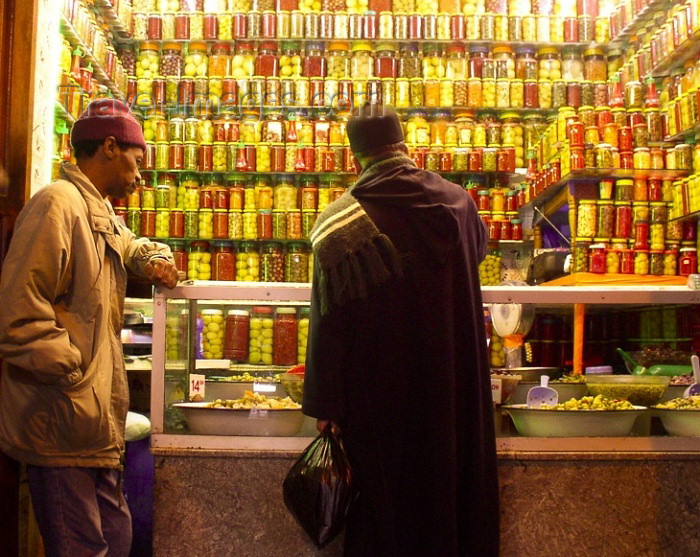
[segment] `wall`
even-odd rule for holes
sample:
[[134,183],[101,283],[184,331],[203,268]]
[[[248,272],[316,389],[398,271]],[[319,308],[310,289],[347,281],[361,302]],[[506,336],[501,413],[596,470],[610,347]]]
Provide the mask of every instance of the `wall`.
[[[687,556],[700,554],[700,461],[693,457],[672,460],[656,455],[638,455],[629,459],[616,458],[613,454],[589,455],[571,455],[501,460],[499,468],[501,503],[501,555],[509,557],[559,557],[563,555],[604,555],[608,557],[632,557],[659,555]],[[305,537],[284,506],[281,491],[282,482],[295,457],[253,455],[233,459],[203,452],[196,456],[156,456],[154,512],[154,556],[172,557],[196,555],[301,557],[319,555],[334,557],[341,555],[340,539],[322,551],[317,551]]]

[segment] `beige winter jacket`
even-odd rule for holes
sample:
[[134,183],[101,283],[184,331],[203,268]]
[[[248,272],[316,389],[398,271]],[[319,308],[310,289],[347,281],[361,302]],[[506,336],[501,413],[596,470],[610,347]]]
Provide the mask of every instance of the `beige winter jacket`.
[[124,430],[129,398],[120,337],[127,277],[125,266],[142,277],[145,264],[153,257],[173,258],[167,246],[137,238],[124,226],[117,221],[111,208],[84,174],[74,165],[66,164],[62,169],[61,178],[33,196],[19,215],[0,281],[0,357],[4,360],[0,384],[0,449],[17,460],[34,465],[100,467],[119,468],[124,446]]

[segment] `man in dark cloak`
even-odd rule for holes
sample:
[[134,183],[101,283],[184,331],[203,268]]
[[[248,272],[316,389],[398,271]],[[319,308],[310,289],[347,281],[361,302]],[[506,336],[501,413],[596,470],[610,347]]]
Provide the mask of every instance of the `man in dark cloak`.
[[321,214],[311,235],[314,254],[314,272],[303,406],[304,413],[318,419],[319,430],[330,420],[339,427],[361,493],[349,514],[345,537],[345,554],[372,557],[395,556],[408,557],[497,556],[499,547],[499,514],[496,454],[488,360],[478,266],[486,251],[486,230],[467,191],[431,172],[418,169],[408,156],[398,115],[386,107],[365,106],[348,120],[347,131],[360,174],[357,184]]

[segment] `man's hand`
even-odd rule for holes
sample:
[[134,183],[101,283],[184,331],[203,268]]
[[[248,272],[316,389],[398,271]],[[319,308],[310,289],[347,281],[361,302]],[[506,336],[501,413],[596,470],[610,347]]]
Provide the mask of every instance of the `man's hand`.
[[[329,420],[325,420],[317,419],[317,423],[316,426],[318,431],[321,432],[325,429],[329,422]],[[334,422],[330,422],[331,424],[331,429],[333,433],[338,434],[340,433],[340,429],[338,425]]]
[[153,258],[146,264],[145,268],[146,278],[152,282],[156,286],[160,287],[173,288],[177,285],[178,279],[178,271],[175,265],[166,259],[158,258]]

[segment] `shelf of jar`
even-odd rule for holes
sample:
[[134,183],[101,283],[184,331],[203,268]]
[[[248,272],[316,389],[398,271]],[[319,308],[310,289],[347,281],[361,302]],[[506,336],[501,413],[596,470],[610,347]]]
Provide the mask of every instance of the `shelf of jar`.
[[669,218],[669,221],[673,222],[674,221],[681,221],[692,220],[696,219],[700,220],[700,210],[692,212],[691,212],[681,216],[673,218]]
[[75,121],[75,119],[61,103],[60,101],[56,100],[55,105],[55,114],[57,118],[62,120],[72,126]]
[[[327,176],[331,175],[336,176],[357,178],[357,174],[353,172],[324,172],[320,171],[316,172],[295,172],[277,171],[273,172],[251,171],[227,170],[208,170],[204,171],[200,170],[184,169],[140,169],[140,173],[167,174],[192,174],[241,175],[245,177],[263,176],[267,177],[282,176]],[[505,172],[481,171],[483,172],[465,171],[434,172],[444,177],[458,176],[461,177],[480,177],[487,178],[492,177],[513,183],[517,183],[522,182],[525,178],[526,169],[520,168],[513,173]],[[416,146],[409,146],[409,149],[414,149]]]
[[694,33],[668,56],[663,59],[655,66],[650,70],[650,75],[654,77],[661,77],[669,75],[670,70],[677,68],[681,68],[685,62],[695,59],[700,51],[700,29]]
[[607,178],[616,179],[633,178],[647,178],[652,177],[659,178],[663,180],[674,179],[689,175],[690,171],[685,170],[665,169],[632,169],[610,168],[585,168],[578,170],[573,170],[554,183],[549,187],[558,187],[563,186],[572,181],[595,181]]
[[[120,18],[110,0],[95,0],[95,3],[111,30],[116,41],[126,41],[131,39],[132,37],[130,32]],[[128,16],[131,17],[131,11],[129,10]]]
[[[200,104],[162,103],[150,103],[142,105],[135,104],[133,108],[139,110],[142,114],[147,115],[155,110],[170,114],[195,114],[203,109],[211,109],[211,113],[223,116],[232,116],[244,114],[250,115],[254,112],[294,112],[303,111],[316,113],[326,111],[326,115],[349,116],[353,107],[348,108],[325,104],[321,105],[260,105],[246,106],[246,103],[239,103],[234,105],[223,103],[219,106],[214,105],[206,107]],[[400,107],[392,106],[395,111],[401,115],[416,111],[422,111],[431,114],[439,112],[448,112],[452,114],[459,112],[470,112],[476,115],[495,114],[500,116],[504,113],[514,113],[521,117],[534,115],[547,117],[557,115],[558,109],[552,108],[497,107],[441,106],[421,106]]]
[[107,75],[101,65],[93,55],[91,51],[85,44],[82,39],[77,33],[71,22],[61,12],[61,24],[62,32],[74,50],[78,46],[84,54],[84,59],[93,67],[93,74],[99,83],[106,86],[114,96],[120,99],[124,98],[123,93],[118,89],[116,85]]
[[[249,238],[245,239],[241,238],[211,238],[189,237],[169,237],[165,238],[159,237],[153,237],[149,239],[159,242],[164,242],[168,243],[173,242],[183,242],[187,243],[196,242],[208,242],[206,243],[226,241],[226,242],[241,243],[249,242],[256,243],[265,243],[300,244],[310,245],[310,241],[308,238],[292,239],[268,238],[263,239],[259,238]],[[142,211],[144,209],[138,209]]]
[[700,135],[700,124],[689,128],[671,136],[666,137],[666,143],[685,142],[690,139],[694,139],[698,133]]
[[[611,38],[609,45],[626,49],[627,39],[641,29],[642,24],[646,22],[648,15],[655,10],[667,3],[667,0],[650,0],[649,3],[636,13],[631,20],[618,34]],[[623,3],[618,3],[618,10],[621,5]],[[629,2],[625,5],[630,6]]]
[[163,44],[172,43],[187,44],[191,42],[203,43],[210,47],[215,44],[224,44],[234,47],[239,43],[285,43],[292,42],[302,46],[310,43],[321,44],[326,47],[332,43],[361,43],[370,44],[375,51],[377,45],[387,45],[398,46],[408,44],[421,46],[428,45],[450,46],[456,43],[490,48],[503,46],[507,46],[514,49],[528,47],[537,49],[544,48],[564,48],[584,50],[594,48],[606,50],[610,47],[607,43],[585,42],[557,42],[480,40],[448,39],[399,39],[393,38],[383,39],[379,38],[373,39],[303,38],[283,38],[241,37],[228,40],[214,39],[161,39],[157,40],[145,39],[133,39],[137,42],[147,42],[155,44],[162,48]]
[[533,199],[518,209],[521,214],[536,207],[540,207],[555,196],[563,188],[571,183],[582,182],[596,182],[602,179],[647,178],[652,177],[664,180],[673,179],[689,175],[690,171],[680,170],[658,169],[631,169],[609,168],[585,168],[580,170],[574,170],[564,176],[558,181],[553,183]]

